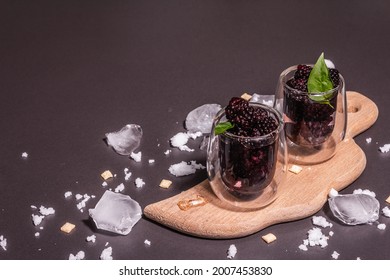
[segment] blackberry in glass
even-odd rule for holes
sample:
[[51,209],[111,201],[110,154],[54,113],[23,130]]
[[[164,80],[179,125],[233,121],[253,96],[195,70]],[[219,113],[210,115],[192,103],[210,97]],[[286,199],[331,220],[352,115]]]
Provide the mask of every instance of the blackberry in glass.
[[329,69],[329,77],[333,85],[333,89],[327,92],[327,102],[318,102],[309,97],[307,86],[308,80],[312,67],[307,65],[298,65],[294,74],[286,83],[284,87],[284,106],[283,111],[285,115],[286,119],[285,129],[287,138],[295,144],[303,146],[318,146],[327,141],[333,132],[335,124],[338,88],[340,79],[338,69]]
[[277,162],[279,126],[279,121],[276,115],[270,111],[265,109],[263,105],[250,103],[242,98],[232,98],[225,110],[227,120],[235,125],[219,136],[219,154],[221,177],[224,184],[229,192],[233,195],[243,200],[251,200],[257,198],[270,183],[274,176]]

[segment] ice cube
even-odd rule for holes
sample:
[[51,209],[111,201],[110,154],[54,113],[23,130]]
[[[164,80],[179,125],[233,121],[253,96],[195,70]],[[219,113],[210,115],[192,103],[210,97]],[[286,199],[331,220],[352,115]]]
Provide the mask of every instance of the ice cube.
[[250,101],[251,102],[261,103],[266,105],[272,107],[274,102],[274,95],[261,95],[254,93],[251,98]]
[[143,133],[141,126],[134,124],[128,124],[119,131],[105,134],[107,140],[107,144],[113,148],[118,154],[123,155],[130,155],[140,144]]
[[96,205],[94,209],[89,209],[89,214],[94,221],[98,229],[101,229],[116,233],[123,235],[127,235],[131,230],[136,223],[141,219],[142,214],[142,210],[139,204],[129,196],[124,194],[116,193],[110,191],[106,191]]
[[362,193],[357,193],[353,194],[339,195],[328,199],[329,205],[332,212],[338,219],[344,223],[349,225],[353,225],[371,223],[375,221],[379,218],[379,201],[374,197],[370,195]]
[[187,130],[193,132],[197,132],[199,131],[203,133],[210,133],[211,131],[213,120],[218,111],[222,108],[219,104],[205,104],[201,106],[200,106],[193,110],[188,114],[186,118],[185,125]]

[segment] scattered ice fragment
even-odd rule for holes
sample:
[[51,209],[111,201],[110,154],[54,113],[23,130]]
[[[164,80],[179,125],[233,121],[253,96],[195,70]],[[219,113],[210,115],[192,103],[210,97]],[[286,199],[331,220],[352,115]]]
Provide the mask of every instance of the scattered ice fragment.
[[195,173],[197,169],[206,169],[204,168],[206,167],[201,164],[197,164],[196,161],[192,161],[189,163],[182,161],[182,162],[175,164],[171,165],[168,170],[169,170],[170,173],[177,177],[186,175],[193,174]]
[[98,229],[101,229],[124,235],[126,235],[130,232],[132,228],[140,219],[142,215],[142,210],[139,204],[129,196],[109,191],[106,191],[96,205],[94,209],[89,209],[89,214],[94,221]]
[[203,135],[202,132],[199,131],[195,132],[191,133],[193,132],[187,132],[187,134],[189,137],[190,138],[194,140]]
[[338,252],[334,251],[331,256],[332,256],[333,259],[338,259],[338,258],[340,254]]
[[366,143],[368,144],[372,142],[372,138],[366,138]]
[[390,151],[390,144],[385,144],[384,146],[380,147],[379,148],[380,152],[382,153],[386,153]]
[[386,224],[382,223],[381,223],[377,225],[377,228],[381,230],[385,230],[386,228]]
[[29,206],[32,208],[30,209],[34,209],[34,210],[38,208],[34,205]]
[[303,244],[301,244],[301,246],[300,244],[298,248],[303,251],[308,251],[307,245]]
[[96,235],[92,234],[94,235],[88,236],[86,237],[86,241],[89,242],[95,243],[96,241]]
[[100,257],[101,260],[110,260],[114,259],[112,257],[112,247],[108,247],[104,249],[101,254]]
[[72,192],[70,191],[68,191],[64,193],[64,197],[67,198],[71,196],[72,196]]
[[327,239],[328,241],[328,237],[323,234],[320,228],[316,227],[314,227],[308,231],[308,245],[312,247],[313,246],[320,246],[321,248],[325,248],[328,244]]
[[114,191],[117,192],[115,193],[122,192],[123,191],[125,187],[123,183],[120,184],[116,187]]
[[201,150],[206,150],[208,146],[209,138],[208,136],[204,136],[199,148]]
[[336,190],[332,188],[329,193],[329,197],[331,198],[339,195],[337,190]]
[[387,217],[390,217],[390,208],[387,206],[383,208],[382,211],[383,215]]
[[325,59],[325,63],[328,68],[333,68],[334,69],[335,68],[335,64],[330,60],[329,59]]
[[250,101],[251,102],[261,103],[266,105],[272,107],[274,102],[274,95],[261,95],[254,93],[251,98]]
[[27,158],[28,157],[28,153],[27,152],[23,152],[21,156],[23,157],[21,158]]
[[126,169],[125,167],[124,172],[125,176],[125,180],[128,181],[130,178],[132,174],[127,167]]
[[1,235],[0,236],[0,244],[1,248],[5,251],[7,250],[7,239],[3,237],[5,236]]
[[333,236],[334,234],[334,232],[333,231],[329,231],[329,236]]
[[32,214],[32,220],[34,225],[37,226],[40,224],[45,216],[38,215]]
[[153,159],[149,159],[148,163],[149,161],[149,164],[151,164],[155,163],[155,160]]
[[357,189],[353,191],[353,194],[364,194],[369,195],[375,198],[376,196],[375,192],[371,191],[367,189],[363,190],[361,189]]
[[333,226],[333,224],[328,222],[324,217],[320,216],[313,216],[312,219],[313,224],[319,226],[324,227],[322,228],[331,227]]
[[69,260],[83,260],[85,257],[85,252],[83,251],[79,251],[76,255],[70,254],[69,256]]
[[40,206],[39,211],[41,214],[45,216],[55,214],[55,210],[51,207],[47,208],[44,206]]
[[170,139],[170,142],[173,147],[176,147],[183,151],[193,152],[194,150],[195,149],[191,149],[186,145],[188,141],[189,137],[189,136],[187,133],[179,132]]
[[379,218],[379,201],[374,197],[370,195],[363,193],[356,193],[354,194],[339,195],[328,199],[329,205],[332,212],[339,220],[346,224],[351,225],[363,224],[367,223],[371,223],[375,221]]
[[130,155],[140,144],[143,133],[141,126],[134,124],[128,124],[119,131],[105,134],[107,140],[107,144],[112,147],[118,154],[123,155]]
[[39,237],[40,235],[39,231],[38,233],[37,231],[35,234],[35,237]]
[[137,153],[132,152],[130,156],[135,162],[141,162],[142,156],[142,152],[140,151]]
[[79,200],[83,198],[83,195],[79,194],[76,194],[75,196],[76,200]]
[[164,152],[165,155],[169,155],[171,152],[171,150],[169,149]]
[[148,239],[145,239],[144,244],[148,246],[152,245],[151,244],[151,240],[150,242]]
[[135,184],[137,188],[140,188],[144,186],[145,184],[146,183],[142,180],[144,179],[138,178],[135,179]]
[[185,126],[188,131],[193,132],[210,133],[211,131],[213,120],[218,111],[221,110],[221,106],[218,104],[205,104],[200,106],[189,112],[186,118],[185,122]]
[[82,212],[83,212],[83,208],[87,207],[86,206],[86,202],[90,200],[89,199],[92,197],[87,194],[85,194],[81,197],[85,198],[82,200],[76,205],[78,209]]
[[229,259],[233,259],[235,256],[237,252],[237,249],[235,245],[233,244],[232,243],[229,247],[227,254],[227,258]]
[[104,181],[102,184],[103,188],[104,187],[108,186],[108,183]]

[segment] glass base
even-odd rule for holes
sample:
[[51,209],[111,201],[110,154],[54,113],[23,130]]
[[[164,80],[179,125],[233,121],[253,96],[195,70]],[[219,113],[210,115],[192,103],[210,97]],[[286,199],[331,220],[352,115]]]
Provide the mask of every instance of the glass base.
[[287,138],[288,151],[289,155],[289,162],[292,163],[308,165],[313,164],[318,164],[326,161],[333,157],[336,151],[336,143],[335,139],[331,136],[325,143],[318,145],[309,146],[309,145],[304,146],[298,145],[293,142]]
[[272,180],[270,184],[257,194],[245,195],[240,196],[232,193],[232,191],[224,184],[219,171],[210,182],[211,187],[214,192],[220,200],[236,208],[241,209],[251,209],[253,210],[262,208],[268,205],[274,201],[277,197],[277,184],[275,180]]

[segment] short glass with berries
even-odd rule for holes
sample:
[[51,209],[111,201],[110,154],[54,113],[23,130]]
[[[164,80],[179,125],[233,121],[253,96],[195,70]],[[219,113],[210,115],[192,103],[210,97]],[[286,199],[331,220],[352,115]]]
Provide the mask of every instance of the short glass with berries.
[[281,73],[278,84],[276,95],[276,108],[283,113],[283,118],[285,122],[285,131],[289,154],[289,161],[301,164],[317,164],[328,160],[333,157],[336,152],[337,144],[341,142],[345,135],[347,120],[345,82],[343,77],[337,69],[328,67],[322,54],[315,65],[306,65],[302,64],[290,67]]
[[276,198],[278,186],[285,177],[286,167],[286,145],[282,145],[284,138],[282,114],[273,108],[262,104],[249,102],[241,98],[235,97],[230,100],[229,105],[219,111],[214,120],[212,131],[210,137],[208,148],[207,167],[210,184],[215,194],[224,202],[237,208],[248,209],[254,209],[266,206]]

